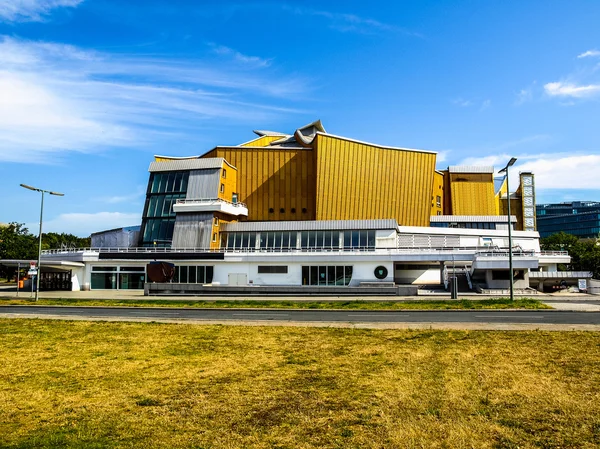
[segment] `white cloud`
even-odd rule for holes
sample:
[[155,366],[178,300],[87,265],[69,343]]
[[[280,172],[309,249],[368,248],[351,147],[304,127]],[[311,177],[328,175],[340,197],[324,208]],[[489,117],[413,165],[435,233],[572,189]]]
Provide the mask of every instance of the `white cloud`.
[[76,7],[84,0],[0,0],[0,20],[11,22],[34,21],[41,21],[54,9],[64,7]]
[[593,49],[595,50],[589,50],[585,52],[578,55],[577,58],[596,57],[600,56],[600,51]]
[[600,84],[577,85],[573,83],[552,82],[544,85],[545,92],[551,96],[581,98],[588,98],[600,94]]
[[473,105],[474,104],[471,100],[467,100],[459,97],[458,99],[452,100],[452,103],[458,106],[463,107],[469,107]]
[[[510,180],[511,188],[518,185],[518,172],[523,171],[531,171],[535,174],[536,188],[541,189],[560,189],[564,190],[587,189],[600,189],[600,178],[598,174],[600,170],[600,155],[592,154],[541,154],[539,155],[517,155],[517,162],[510,171],[511,175]],[[476,158],[468,158],[460,163],[466,165],[473,165],[494,166],[497,171],[505,166],[511,156],[507,154],[499,154]]]
[[87,152],[99,151],[108,147],[148,147],[161,141],[173,141],[173,137],[196,136],[208,120],[253,121],[271,119],[279,115],[300,112],[286,105],[308,91],[305,80],[295,77],[275,77],[261,70],[204,63],[199,61],[173,60],[156,57],[137,57],[89,51],[66,45],[42,42],[29,42],[0,36],[0,161],[27,162],[42,162],[49,159],[47,155],[72,151]]
[[[56,218],[49,220],[44,220],[43,225],[43,232],[70,233],[82,237],[87,237],[92,233],[115,228],[139,225],[141,224],[141,218],[140,214],[136,214],[115,212],[99,212],[97,213],[71,213],[61,214]],[[30,229],[38,229],[39,223],[31,223],[27,225]]]
[[262,58],[255,56],[251,56],[245,55],[231,48],[224,46],[212,43],[208,44],[212,47],[215,54],[224,55],[232,57],[237,61],[243,64],[247,64],[258,67],[267,67],[271,65],[271,60]]

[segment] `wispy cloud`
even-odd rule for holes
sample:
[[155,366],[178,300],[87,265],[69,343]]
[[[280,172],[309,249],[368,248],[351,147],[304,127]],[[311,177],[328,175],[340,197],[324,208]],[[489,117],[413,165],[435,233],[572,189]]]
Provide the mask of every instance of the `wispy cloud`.
[[490,107],[491,105],[491,100],[487,99],[483,100],[484,101],[479,100],[475,100],[465,99],[461,97],[451,100],[454,105],[461,107],[466,108],[474,106],[479,106],[479,110],[482,111]]
[[[64,232],[68,228],[68,232],[81,237],[88,237],[91,233],[114,228],[139,225],[142,217],[138,214],[115,212],[98,212],[96,213],[69,213],[61,214],[55,218],[48,220],[44,220],[44,232]],[[35,229],[38,224],[30,223],[26,225],[31,229]]]
[[139,186],[134,193],[126,195],[119,195],[108,197],[104,197],[98,198],[98,201],[110,204],[127,203],[132,203],[137,202],[145,196],[145,187]]
[[271,65],[271,60],[258,57],[259,56],[249,56],[241,53],[229,47],[212,43],[207,44],[212,48],[214,53],[220,55],[231,57],[236,61],[244,64],[248,64],[257,67],[267,67]]
[[459,98],[452,100],[452,103],[458,106],[463,107],[469,107],[473,105],[474,104],[473,101],[464,99],[459,97]]
[[15,22],[42,21],[53,9],[67,7],[76,7],[84,0],[0,0],[0,21]]
[[282,114],[299,113],[291,104],[309,91],[306,79],[273,75],[264,68],[232,66],[222,62],[174,59],[93,52],[63,44],[24,41],[6,37],[0,39],[0,155],[0,161],[15,161],[40,162],[49,153],[98,151],[107,147],[146,147],[169,138],[197,135],[201,127],[209,126],[207,120],[224,119],[243,122],[270,119]]
[[533,99],[533,93],[531,88],[526,88],[528,89],[522,89],[517,93],[517,97],[515,101],[515,105],[521,105],[530,101]]
[[553,97],[569,97],[581,99],[593,97],[600,94],[600,84],[595,84],[579,85],[569,82],[552,82],[544,85],[544,89],[547,94]]
[[331,28],[341,32],[353,32],[365,34],[373,34],[383,32],[395,32],[415,37],[423,37],[421,34],[402,27],[386,23],[370,18],[348,13],[342,13],[299,7],[293,7],[285,4],[282,9],[295,13],[293,14],[301,15],[321,17],[328,20],[330,29]]
[[596,57],[600,56],[600,51],[595,49],[593,50],[589,50],[585,52],[578,55],[577,58],[581,59],[582,58],[592,57]]

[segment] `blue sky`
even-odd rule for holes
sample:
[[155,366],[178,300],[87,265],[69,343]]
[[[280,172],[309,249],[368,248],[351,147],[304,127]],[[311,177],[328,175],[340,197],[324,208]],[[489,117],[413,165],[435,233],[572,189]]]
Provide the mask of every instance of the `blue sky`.
[[459,164],[503,166],[512,155],[519,159],[513,171],[530,170],[536,174],[538,203],[577,200],[600,200],[600,2],[588,1],[317,1],[256,2],[250,1],[0,0],[0,222],[23,222],[36,234],[39,217],[39,194],[20,188],[20,183],[65,193],[64,197],[45,197],[44,231],[67,232],[82,236],[108,228],[139,224],[152,154],[200,155],[217,145],[232,145],[251,140],[253,128],[289,132],[319,118],[330,133],[384,145],[438,151],[438,168]]

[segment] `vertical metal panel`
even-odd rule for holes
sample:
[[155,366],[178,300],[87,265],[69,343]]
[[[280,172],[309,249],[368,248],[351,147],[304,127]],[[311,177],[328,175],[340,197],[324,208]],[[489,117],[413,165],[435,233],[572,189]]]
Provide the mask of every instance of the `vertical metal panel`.
[[452,215],[495,215],[497,210],[495,200],[494,189],[493,174],[489,173],[450,173],[450,186],[452,198]]
[[430,203],[435,165],[435,154],[422,152],[381,148],[324,135],[317,135],[317,216],[317,220],[337,219],[394,218],[402,224],[425,226],[429,225]]
[[[248,220],[253,221],[284,220],[315,220],[314,194],[315,175],[313,159],[313,151],[299,148],[268,148],[220,147],[203,156],[222,157],[237,168],[239,201],[246,203],[249,210]],[[297,211],[294,215],[290,212],[295,202]],[[295,161],[296,169],[292,170],[292,161]],[[302,213],[302,208],[306,208],[308,213]],[[285,209],[285,213],[280,213],[281,208]],[[273,213],[269,213],[269,208],[273,208]]]
[[186,195],[186,199],[205,198],[217,198],[218,196],[220,184],[220,177],[221,169],[212,169],[208,170],[191,170],[189,175],[188,188]]
[[177,248],[191,247],[200,248],[209,248],[211,243],[213,219],[213,213],[195,213],[193,214],[177,214],[174,229],[172,247]]

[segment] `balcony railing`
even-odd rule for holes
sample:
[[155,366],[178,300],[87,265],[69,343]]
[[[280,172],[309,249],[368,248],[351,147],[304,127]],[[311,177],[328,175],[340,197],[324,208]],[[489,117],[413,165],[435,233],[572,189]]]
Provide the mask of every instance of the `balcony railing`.
[[[42,255],[63,255],[88,252],[97,253],[129,253],[152,254],[193,253],[289,253],[294,252],[298,253],[333,252],[341,253],[356,252],[374,252],[382,254],[415,254],[430,253],[442,255],[459,254],[464,253],[475,254],[482,257],[508,257],[508,249],[489,250],[489,247],[476,246],[474,247],[440,247],[436,248],[430,247],[337,247],[287,248],[217,248],[179,247],[175,248],[169,247],[135,247],[131,248],[117,247],[101,247],[75,248],[42,250]],[[513,250],[513,257],[526,256],[557,256],[568,257],[568,251],[547,251],[537,252],[533,250]]]
[[230,205],[234,207],[247,208],[246,204],[241,202],[233,202],[220,198],[200,198],[196,199],[177,199],[175,204],[199,204],[197,205],[214,203],[216,202],[223,203]]

